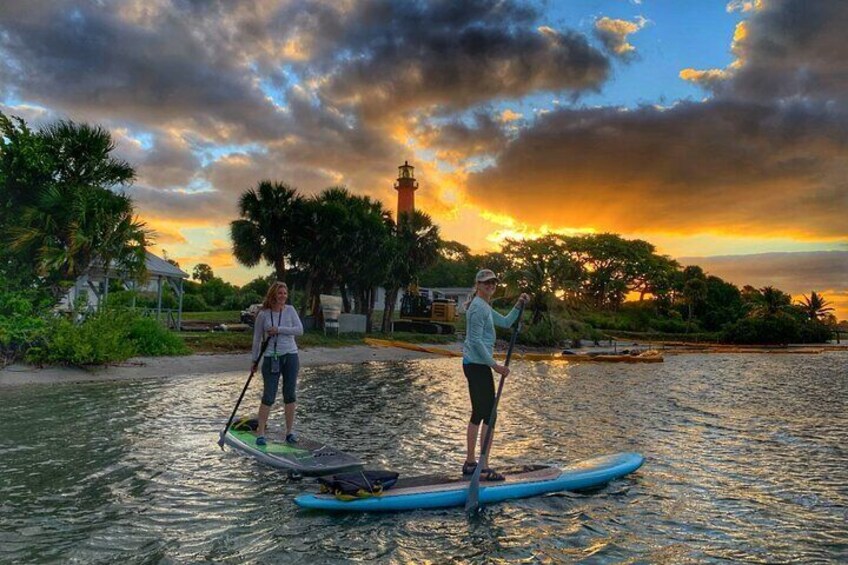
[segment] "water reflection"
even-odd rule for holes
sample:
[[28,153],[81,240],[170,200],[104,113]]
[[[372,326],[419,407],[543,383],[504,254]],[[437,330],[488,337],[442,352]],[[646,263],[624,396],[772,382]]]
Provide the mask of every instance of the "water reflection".
[[[661,366],[518,364],[504,389],[494,461],[498,464],[522,462],[565,462],[604,452],[634,449],[646,455],[647,463],[639,473],[591,494],[565,493],[493,506],[471,521],[459,509],[374,516],[337,516],[297,510],[290,499],[306,486],[284,481],[278,472],[216,446],[217,435],[246,377],[243,373],[128,382],[3,388],[0,394],[7,416],[7,432],[0,440],[0,562],[78,561],[352,562],[622,562],[678,563],[688,561],[839,562],[848,549],[848,453],[848,377],[844,353],[813,356],[710,355],[669,357]],[[463,458],[468,406],[466,384],[455,359],[335,366],[302,370],[299,426],[305,434],[328,439],[377,466],[393,467],[405,474],[457,470]],[[260,391],[254,386],[245,400],[245,410],[256,407]]]

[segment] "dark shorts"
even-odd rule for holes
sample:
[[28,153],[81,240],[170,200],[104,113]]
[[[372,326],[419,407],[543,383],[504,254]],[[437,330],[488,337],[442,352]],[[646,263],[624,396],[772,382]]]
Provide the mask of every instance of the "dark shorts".
[[276,399],[280,378],[282,375],[283,383],[283,399],[285,404],[296,402],[296,393],[297,377],[299,369],[299,359],[297,353],[279,355],[280,367],[280,373],[271,374],[272,362],[272,357],[268,356],[264,357],[262,364],[262,372],[264,388],[261,403],[267,406],[272,406]]
[[471,363],[473,364],[463,364],[464,373],[467,379],[472,408],[471,423],[475,425],[479,425],[481,421],[485,421],[488,426],[494,404],[495,390],[492,369],[487,365]]

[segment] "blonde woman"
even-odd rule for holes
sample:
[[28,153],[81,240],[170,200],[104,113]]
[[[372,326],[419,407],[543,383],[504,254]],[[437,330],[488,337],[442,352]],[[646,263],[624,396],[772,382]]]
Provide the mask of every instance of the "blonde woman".
[[[260,362],[263,379],[263,393],[259,409],[256,446],[267,446],[265,435],[266,426],[271,408],[275,401],[281,376],[283,381],[283,397],[285,414],[286,442],[296,443],[297,439],[294,433],[294,423],[296,407],[296,391],[299,366],[298,351],[295,336],[303,335],[303,326],[295,308],[287,304],[288,292],[287,284],[281,282],[274,282],[267,291],[263,305],[255,320],[252,358],[254,359],[252,370],[256,370]],[[268,343],[263,358],[259,359],[260,347],[267,335]]]
[[492,371],[506,378],[510,373],[509,367],[497,363],[493,357],[495,338],[495,325],[506,328],[511,326],[519,316],[518,303],[529,301],[529,295],[521,293],[519,301],[507,316],[501,315],[489,305],[497,288],[498,278],[490,269],[482,269],[476,274],[474,292],[472,296],[466,304],[466,334],[463,357],[463,370],[467,380],[472,409],[467,431],[467,451],[466,460],[462,468],[462,475],[467,476],[473,475],[477,465],[482,465],[481,478],[487,481],[503,481],[505,476],[488,467],[488,461],[481,458],[478,463],[475,459],[475,448],[479,440],[481,454],[490,452],[493,433],[488,450],[484,450],[483,447],[495,398],[495,389]]

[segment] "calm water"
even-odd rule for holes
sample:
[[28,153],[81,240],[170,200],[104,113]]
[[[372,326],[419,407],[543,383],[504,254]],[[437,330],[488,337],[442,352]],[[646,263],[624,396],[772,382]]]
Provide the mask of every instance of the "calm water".
[[[502,398],[494,463],[567,461],[605,452],[636,450],[647,456],[643,469],[593,495],[562,494],[495,505],[473,520],[458,509],[386,515],[330,515],[298,510],[291,498],[311,484],[286,483],[278,472],[216,445],[217,435],[247,376],[242,373],[124,382],[0,388],[5,432],[0,439],[0,562],[226,562],[341,563],[371,560],[388,563],[533,563],[846,562],[848,548],[848,353],[809,356],[699,355],[671,357],[662,365],[631,366],[516,364]],[[405,474],[460,469],[467,407],[465,384],[456,359],[304,369],[301,374],[301,432],[328,439],[378,466],[391,466]],[[258,401],[258,386],[248,393],[249,405]]]

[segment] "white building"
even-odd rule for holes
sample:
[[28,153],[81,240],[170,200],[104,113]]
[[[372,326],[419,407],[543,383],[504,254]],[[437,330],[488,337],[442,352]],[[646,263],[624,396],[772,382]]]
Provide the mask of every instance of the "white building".
[[178,331],[181,327],[181,321],[183,294],[183,281],[189,278],[188,274],[165,260],[147,251],[145,264],[148,275],[147,281],[142,283],[132,279],[126,272],[119,269],[111,269],[107,272],[101,266],[95,266],[90,269],[88,274],[78,278],[74,285],[56,307],[57,311],[73,311],[71,305],[76,304],[79,299],[84,300],[86,310],[98,310],[101,304],[107,301],[109,290],[108,281],[114,279],[119,280],[126,289],[153,292],[157,292],[157,303],[156,316],[158,320],[162,313],[162,293],[164,285],[169,285],[174,291],[178,300],[178,308],[176,313],[168,312],[174,319],[174,325]]

